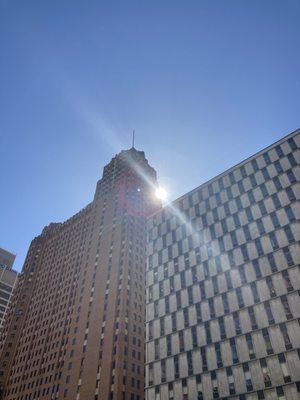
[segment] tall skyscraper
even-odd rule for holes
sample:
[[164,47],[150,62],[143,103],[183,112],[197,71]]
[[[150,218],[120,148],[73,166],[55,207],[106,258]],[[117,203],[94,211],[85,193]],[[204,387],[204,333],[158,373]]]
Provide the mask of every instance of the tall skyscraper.
[[10,302],[12,296],[13,290],[17,280],[17,272],[12,269],[13,264],[15,259],[15,255],[1,248],[0,249],[0,329],[2,328],[5,317],[7,312],[9,308]]
[[108,400],[112,399],[139,400],[144,399],[144,342],[146,243],[146,217],[158,207],[159,203],[154,197],[154,188],[156,184],[156,173],[145,158],[144,152],[132,148],[116,155],[104,169],[103,178],[98,182],[93,202],[64,223],[51,223],[31,243],[13,300],[13,304],[2,337],[0,368],[0,377],[2,388],[2,399],[9,400],[57,399],[82,400]]
[[266,399],[295,400],[300,398],[300,292],[299,205],[300,189],[299,184],[300,130],[279,141],[183,196],[151,217],[148,222],[149,233],[147,283],[146,366],[146,400],[206,400],[217,399],[248,400]]

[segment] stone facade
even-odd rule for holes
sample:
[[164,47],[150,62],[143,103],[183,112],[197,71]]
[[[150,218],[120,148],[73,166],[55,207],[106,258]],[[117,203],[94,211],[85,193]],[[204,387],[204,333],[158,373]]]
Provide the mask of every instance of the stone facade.
[[149,165],[143,152],[132,149],[119,153],[105,168],[102,179],[98,182],[94,199],[87,207],[64,223],[51,224],[43,230],[42,234],[32,241],[19,281],[2,338],[0,362],[0,380],[2,388],[2,399],[9,400],[59,399],[80,400],[142,400],[144,396],[144,337],[146,247],[146,217],[160,205],[153,197],[153,188],[156,184],[156,172]]

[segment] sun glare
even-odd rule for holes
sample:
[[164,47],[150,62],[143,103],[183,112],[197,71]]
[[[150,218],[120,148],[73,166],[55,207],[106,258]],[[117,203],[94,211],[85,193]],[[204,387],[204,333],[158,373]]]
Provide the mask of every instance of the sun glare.
[[165,200],[167,196],[167,193],[165,189],[161,187],[158,187],[155,192],[155,196],[159,199],[161,200]]

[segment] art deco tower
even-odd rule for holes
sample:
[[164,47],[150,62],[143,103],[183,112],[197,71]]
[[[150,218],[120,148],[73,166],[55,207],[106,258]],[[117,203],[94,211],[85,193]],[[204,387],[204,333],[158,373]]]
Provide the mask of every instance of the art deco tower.
[[66,222],[51,224],[46,227],[41,234],[32,241],[13,300],[13,304],[2,337],[0,368],[0,375],[3,400],[61,399],[108,400],[112,399],[139,400],[144,399],[144,339],[146,239],[146,217],[160,206],[153,196],[156,174],[145,158],[144,152],[132,148],[117,154],[104,169],[103,178],[98,182],[93,202]]

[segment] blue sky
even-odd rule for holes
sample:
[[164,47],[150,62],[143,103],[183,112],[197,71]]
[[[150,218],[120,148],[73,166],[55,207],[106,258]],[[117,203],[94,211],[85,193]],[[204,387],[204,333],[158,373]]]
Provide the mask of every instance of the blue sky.
[[103,167],[115,153],[130,146],[132,129],[136,130],[136,148],[144,150],[152,166],[156,168],[160,181],[168,190],[170,198],[174,199],[292,131],[300,127],[300,2],[296,0],[268,1],[221,0],[175,1],[84,1],[78,0],[18,1],[0,0],[0,150],[1,168],[0,245],[17,254],[15,268],[21,269],[30,241],[51,221],[62,221],[90,202]]

